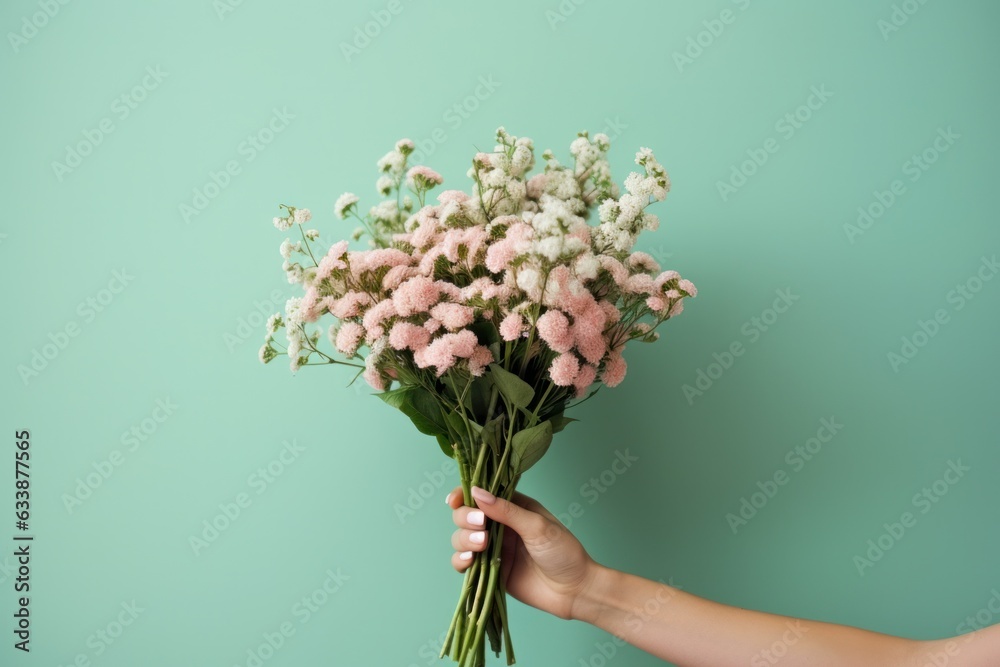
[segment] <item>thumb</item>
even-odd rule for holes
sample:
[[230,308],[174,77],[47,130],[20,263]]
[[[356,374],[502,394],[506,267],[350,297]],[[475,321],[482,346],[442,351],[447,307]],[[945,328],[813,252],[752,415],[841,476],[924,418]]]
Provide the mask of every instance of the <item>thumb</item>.
[[513,503],[503,498],[498,497],[488,491],[477,486],[473,486],[471,492],[478,508],[482,510],[486,516],[514,530],[526,543],[543,540],[546,536],[547,519],[540,514]]

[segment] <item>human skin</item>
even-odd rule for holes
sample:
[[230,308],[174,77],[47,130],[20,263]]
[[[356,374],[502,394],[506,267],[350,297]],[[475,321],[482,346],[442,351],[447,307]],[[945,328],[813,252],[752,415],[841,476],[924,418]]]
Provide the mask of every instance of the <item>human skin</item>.
[[849,665],[855,667],[994,667],[1000,664],[1000,624],[955,637],[935,640],[913,640],[842,625],[761,612],[717,603],[664,584],[610,568],[594,561],[571,532],[537,501],[517,491],[509,502],[475,486],[471,491],[477,507],[464,506],[461,486],[445,497],[458,527],[452,537],[454,568],[463,573],[472,562],[472,552],[485,550],[488,540],[487,519],[507,525],[502,550],[502,572],[507,592],[517,600],[563,619],[581,621],[594,625],[659,658],[684,667],[718,667],[779,664],[783,667],[817,667]]

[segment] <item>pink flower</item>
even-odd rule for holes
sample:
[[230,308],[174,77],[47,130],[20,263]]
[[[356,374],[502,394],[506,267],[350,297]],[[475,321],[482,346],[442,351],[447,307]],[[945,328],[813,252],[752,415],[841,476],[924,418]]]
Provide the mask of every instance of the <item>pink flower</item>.
[[438,301],[439,295],[439,288],[432,279],[424,276],[418,276],[409,279],[401,284],[394,293],[392,299],[397,313],[402,316],[408,316],[413,314],[426,312],[430,307]]
[[532,199],[540,199],[545,190],[547,180],[547,176],[544,174],[537,174],[529,179],[526,184],[526,192],[528,197]]
[[598,259],[602,267],[610,273],[614,281],[617,285],[622,286],[627,283],[629,275],[623,264],[613,257],[606,255],[599,255]]
[[667,306],[666,301],[661,297],[656,295],[652,295],[646,298],[646,305],[653,311],[658,313],[664,311]]
[[424,327],[408,322],[397,322],[392,328],[389,335],[389,343],[392,348],[398,350],[409,349],[414,352],[426,346],[430,339],[430,333]]
[[447,303],[443,302],[434,306],[430,311],[432,316],[440,321],[447,330],[454,331],[463,328],[472,322],[474,318],[474,310],[470,307],[455,303]]
[[457,333],[447,333],[434,340],[426,347],[414,354],[414,361],[419,367],[424,368],[434,365],[438,378],[455,364],[457,358],[468,358],[473,355],[478,344],[478,340],[473,332],[468,329]]
[[317,268],[317,279],[322,280],[328,278],[331,274],[333,270],[342,270],[347,268],[347,264],[342,260],[348,246],[347,241],[342,240],[334,244],[320,261]]
[[398,249],[390,248],[381,248],[368,251],[363,255],[363,270],[371,271],[383,267],[393,267],[410,264],[411,259],[410,255]]
[[352,291],[347,293],[328,307],[330,311],[335,317],[341,319],[358,316],[362,305],[371,304],[371,298],[365,293]]
[[656,289],[653,278],[647,274],[643,273],[640,273],[629,276],[625,287],[628,292],[635,294],[652,294]]
[[311,286],[306,291],[300,303],[300,310],[303,315],[303,320],[307,322],[314,322],[318,319],[319,313],[317,310],[318,292],[315,286]]
[[384,276],[382,282],[382,288],[387,291],[393,291],[405,280],[415,275],[415,270],[411,267],[404,265],[398,265],[391,268]]
[[494,362],[493,354],[487,346],[478,345],[468,361],[470,372],[473,376],[481,376],[488,365]]
[[683,279],[678,282],[678,288],[688,293],[693,297],[697,295],[697,289],[691,281]]
[[655,279],[654,284],[657,290],[661,290],[666,283],[680,278],[680,274],[676,271],[672,270],[661,272]]
[[504,341],[513,341],[518,339],[521,335],[523,327],[523,319],[520,314],[511,311],[502,321],[499,328],[500,335]]
[[431,168],[422,165],[413,167],[407,172],[407,186],[412,190],[427,190],[434,186],[443,183],[443,177]]
[[[363,324],[366,330],[371,331],[382,324],[387,319],[396,315],[393,299],[385,299],[367,310],[363,318]],[[380,336],[381,334],[376,335],[376,337]]]
[[576,390],[575,397],[582,397],[596,378],[597,370],[596,366],[589,364],[583,364],[574,382],[574,386]]
[[660,266],[651,255],[644,252],[635,251],[628,258],[628,265],[632,268],[654,273],[660,271]]
[[537,322],[537,328],[540,336],[554,352],[565,353],[572,348],[574,340],[570,330],[569,322],[565,315],[559,310],[550,309],[540,316]]
[[684,299],[679,299],[672,304],[668,313],[668,316],[671,317],[678,315],[683,312],[684,306]]
[[604,314],[600,308],[596,308],[596,316],[593,311],[588,311],[587,316],[578,318],[574,323],[572,329],[576,348],[586,361],[592,364],[598,364],[607,350],[607,344],[603,335],[603,323],[598,318]]
[[432,317],[426,320],[423,324],[423,328],[427,330],[428,332],[433,333],[437,332],[442,326],[442,323],[438,320]]
[[436,199],[442,204],[453,202],[461,203],[469,199],[469,195],[463,191],[457,190],[447,190],[440,193]]
[[602,375],[602,381],[609,387],[614,387],[621,383],[625,376],[627,367],[624,357],[619,353],[612,353],[606,361],[604,371]]
[[609,301],[605,300],[601,300],[598,305],[605,315],[606,321],[608,323],[613,323],[618,322],[621,318],[621,313],[615,305]]
[[580,364],[575,354],[571,353],[565,353],[558,356],[553,362],[549,370],[550,376],[553,382],[557,386],[572,386],[580,370]]
[[363,377],[370,386],[376,390],[380,391],[384,391],[387,387],[386,381],[382,375],[377,369],[371,368],[366,368],[362,375]]
[[359,346],[361,340],[365,334],[365,328],[356,322],[344,322],[337,334],[336,341],[336,346],[339,351],[349,357],[353,356],[356,352]]

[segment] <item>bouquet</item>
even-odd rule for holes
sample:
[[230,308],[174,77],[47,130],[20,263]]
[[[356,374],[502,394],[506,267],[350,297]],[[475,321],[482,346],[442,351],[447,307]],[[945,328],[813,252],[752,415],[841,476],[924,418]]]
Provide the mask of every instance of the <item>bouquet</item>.
[[[623,350],[629,341],[655,342],[659,325],[682,312],[685,298],[697,295],[694,285],[672,270],[663,271],[649,254],[632,250],[639,232],[658,229],[658,217],[646,211],[651,202],[664,200],[670,186],[669,175],[647,147],[634,157],[640,169],[626,177],[623,195],[611,177],[607,154],[611,142],[605,134],[580,133],[570,146],[572,164],[562,165],[550,151],[543,152],[544,171],[530,176],[536,156],[531,139],[512,136],[501,126],[493,153],[477,152],[468,171],[472,191],[444,190],[429,204],[428,193],[444,182],[440,174],[425,166],[407,164],[415,145],[405,138],[378,161],[377,191],[385,198],[362,215],[357,195],[344,193],[333,207],[337,217],[358,221],[352,239],[368,238],[370,249],[352,250],[344,239],[323,253],[314,248],[320,232],[305,227],[312,217],[308,209],[282,205],[285,215],[272,220],[279,231],[297,227],[300,239],[283,241],[280,249],[288,282],[302,284],[304,295],[287,300],[284,312],[270,316],[259,360],[265,363],[286,354],[293,372],[306,365],[336,364],[353,367],[387,404],[401,410],[421,433],[434,437],[444,454],[456,460],[466,505],[475,506],[469,490],[475,484],[509,500],[522,476],[546,453],[554,435],[573,421],[565,411],[593,395],[601,385],[617,386],[627,373]],[[505,650],[508,665],[514,662],[500,562],[504,526],[493,523],[489,529],[489,546],[468,567],[442,651],[464,667],[485,665],[485,639],[498,657]],[[334,317],[326,332],[332,351],[320,350],[321,329],[315,324],[328,313]],[[274,338],[283,327],[285,344]]]

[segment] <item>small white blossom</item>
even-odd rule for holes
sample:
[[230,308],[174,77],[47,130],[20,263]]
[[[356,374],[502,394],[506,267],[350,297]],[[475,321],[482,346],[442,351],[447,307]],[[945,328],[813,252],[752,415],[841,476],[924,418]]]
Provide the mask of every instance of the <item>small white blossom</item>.
[[335,213],[338,218],[345,219],[351,208],[356,205],[359,199],[355,194],[348,192],[341,195],[336,201],[334,208]]
[[311,211],[308,209],[295,209],[294,216],[294,221],[299,224],[303,224],[311,219]]
[[384,196],[388,196],[395,185],[395,180],[388,176],[380,176],[376,183],[376,190]]

